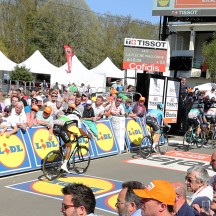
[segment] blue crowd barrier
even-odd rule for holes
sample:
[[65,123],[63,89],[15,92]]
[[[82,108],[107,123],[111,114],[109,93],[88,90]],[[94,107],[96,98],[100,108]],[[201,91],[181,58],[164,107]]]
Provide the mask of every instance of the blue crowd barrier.
[[[15,134],[10,136],[9,138],[6,138],[6,135],[0,136],[0,176],[2,176],[34,170],[40,169],[44,158],[50,151],[58,149],[59,142],[57,137],[53,135],[51,141],[48,140],[49,132],[47,128],[42,126],[36,126],[29,129],[28,127],[26,131],[20,130]],[[86,138],[82,138],[80,141],[82,145],[86,145],[90,149],[91,158],[98,158],[118,154],[120,153],[120,150],[111,121],[108,119],[106,120],[101,120],[96,122],[97,127],[98,131],[98,137],[88,141]],[[126,118],[125,133],[125,138],[126,144],[129,150],[133,150],[138,148],[142,140],[144,135],[146,135],[146,129],[144,125],[142,125],[140,118],[135,120],[131,118]],[[72,125],[74,132],[79,133],[79,129]],[[82,123],[82,128],[86,131],[85,127]],[[73,144],[72,147],[73,150]]]

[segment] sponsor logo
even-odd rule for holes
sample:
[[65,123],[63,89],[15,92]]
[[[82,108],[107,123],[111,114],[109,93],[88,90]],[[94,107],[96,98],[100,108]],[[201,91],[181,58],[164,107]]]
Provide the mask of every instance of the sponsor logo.
[[39,158],[43,159],[48,153],[49,152],[53,150],[57,150],[59,145],[57,140],[55,136],[53,134],[51,142],[48,139],[49,135],[49,131],[47,129],[43,128],[39,129],[37,129],[34,133],[32,137],[32,141],[34,149]]
[[170,0],[157,0],[157,7],[168,7],[170,4]]
[[143,160],[137,159],[127,161],[128,163],[132,163],[142,165],[151,166],[161,168],[169,169],[177,171],[185,171],[192,166],[196,165],[200,165],[205,167],[207,169],[210,176],[215,175],[215,173],[212,169],[210,164],[210,155],[201,154],[193,153],[189,153],[183,152],[179,153],[174,151],[172,151],[167,153],[163,156],[154,155],[147,160]]
[[178,107],[178,103],[169,102],[165,103],[168,104],[166,105],[173,108],[177,108]]
[[130,141],[131,142],[136,145],[140,145],[141,142],[143,138],[143,132],[142,128],[139,123],[133,120],[129,120],[127,123],[126,127],[126,131],[128,138]]
[[56,180],[52,181],[50,181],[46,180],[33,182],[30,186],[30,188],[36,192],[48,195],[51,195],[62,196],[62,194],[61,189],[69,183],[72,182],[78,183],[82,183],[85,185],[90,186],[93,191],[95,195],[100,195],[111,191],[115,188],[115,184],[112,182],[108,180],[100,179],[89,177],[84,177],[74,176],[76,177],[71,176],[67,176],[67,178],[60,178]]
[[108,151],[112,150],[114,144],[114,140],[112,132],[108,126],[106,124],[102,123],[98,123],[97,125],[98,133],[98,137],[95,139],[96,143],[99,147],[101,149],[106,152],[110,152]]
[[0,160],[2,164],[6,167],[11,168],[15,168],[21,166],[25,159],[26,155],[26,149],[23,142],[22,141],[17,135],[13,135],[8,138],[6,138],[5,133],[4,135],[0,137]]
[[[80,145],[85,146],[89,148],[89,144],[90,146],[89,141],[87,138],[80,138],[79,141]],[[73,132],[79,135],[77,136],[80,136],[81,135],[78,127],[77,127],[73,125],[69,127],[68,130]],[[70,138],[72,140],[74,140],[74,136],[72,134]],[[72,152],[75,147],[75,145],[72,145]]]
[[166,111],[165,114],[165,118],[177,118],[177,113],[171,112]]
[[129,38],[125,38],[125,41],[124,45],[127,46],[144,47],[154,48],[163,49],[167,49],[167,42],[165,41],[152,40],[140,39]]

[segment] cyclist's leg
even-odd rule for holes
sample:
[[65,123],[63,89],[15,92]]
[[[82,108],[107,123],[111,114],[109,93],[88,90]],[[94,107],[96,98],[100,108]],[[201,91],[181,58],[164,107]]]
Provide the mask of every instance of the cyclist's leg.
[[61,169],[69,173],[68,169],[67,168],[67,164],[70,156],[72,144],[71,146],[70,134],[71,135],[69,131],[63,130],[61,130],[60,135],[60,136],[64,142],[64,143],[66,147],[66,151],[64,161],[61,167]]
[[160,127],[156,119],[153,119],[152,122],[152,127],[154,132],[153,145],[153,149],[156,153],[157,152],[155,148],[158,143],[160,135]]

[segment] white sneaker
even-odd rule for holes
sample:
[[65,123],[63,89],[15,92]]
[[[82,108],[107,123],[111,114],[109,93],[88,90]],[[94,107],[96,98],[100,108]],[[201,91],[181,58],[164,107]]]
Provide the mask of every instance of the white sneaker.
[[152,149],[155,153],[157,153],[156,144],[153,144]]
[[61,169],[68,173],[70,173],[70,172],[67,168],[67,166],[64,162],[61,167]]

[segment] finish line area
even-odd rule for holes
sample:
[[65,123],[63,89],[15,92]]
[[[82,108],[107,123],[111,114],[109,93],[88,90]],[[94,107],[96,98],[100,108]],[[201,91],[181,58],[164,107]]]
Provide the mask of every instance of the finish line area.
[[133,180],[137,180],[147,185],[152,179],[165,179],[171,182],[174,181],[179,181],[183,183],[186,171],[189,167],[196,165],[202,165],[207,168],[210,176],[215,175],[209,164],[211,154],[215,150],[211,149],[193,149],[189,152],[175,151],[174,148],[170,148],[170,151],[165,155],[156,154],[147,159],[138,158],[134,157],[136,153],[126,153],[92,160],[87,173],[82,175],[72,174],[66,174],[58,179],[53,181],[49,181],[43,178],[41,170],[17,175],[0,178],[0,183],[2,195],[0,198],[1,205],[2,207],[0,215],[5,216],[9,215],[24,216],[53,215],[51,216],[63,215],[60,211],[63,197],[61,190],[66,184],[74,182],[85,184],[92,188],[96,198],[96,205],[95,214],[107,216],[116,215],[115,203],[123,182]]

